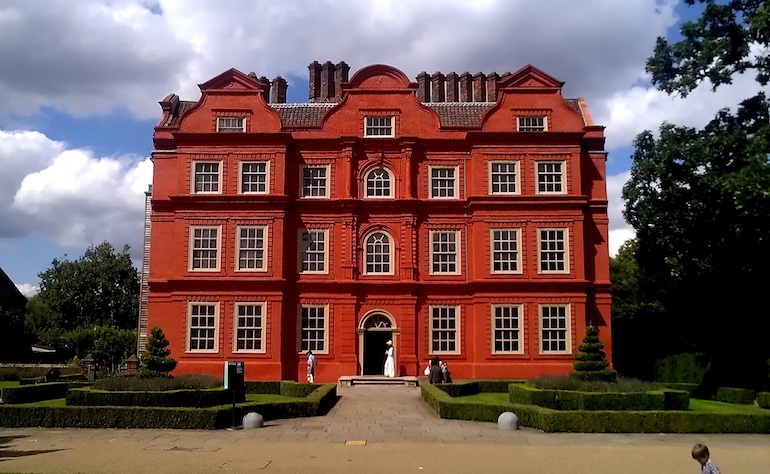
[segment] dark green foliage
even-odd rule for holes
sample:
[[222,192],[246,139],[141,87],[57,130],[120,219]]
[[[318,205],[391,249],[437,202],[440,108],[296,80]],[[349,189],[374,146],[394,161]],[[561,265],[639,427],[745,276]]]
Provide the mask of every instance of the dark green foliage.
[[433,385],[421,385],[422,398],[443,418],[488,421],[494,422],[503,411],[512,411],[518,416],[520,426],[530,427],[549,432],[645,433],[770,433],[770,416],[699,413],[688,411],[561,411],[531,405],[513,404],[489,405],[459,402],[454,400],[444,391]]
[[553,376],[546,376],[529,380],[526,383],[536,388],[543,389],[549,389],[570,390],[590,392],[646,392],[665,388],[662,384],[650,382],[644,382],[637,379],[619,378],[616,383],[611,383],[592,381],[582,381],[573,377]]
[[[109,391],[95,390],[91,388],[80,388],[67,391],[66,402],[68,406],[148,406],[157,407],[208,407],[232,403],[233,399],[232,393],[221,388],[213,389],[176,390],[155,392],[147,391]],[[245,394],[236,394],[236,403],[241,403],[245,401]]]
[[82,257],[75,261],[54,259],[50,268],[39,274],[41,281],[39,294],[40,312],[33,315],[34,322],[30,321],[29,328],[53,328],[67,331],[94,325],[116,326],[121,329],[134,329],[137,325],[139,289],[138,273],[132,264],[128,245],[119,254],[109,243],[105,242],[95,247],[91,246],[87,249]]
[[23,378],[39,378],[45,376],[47,369],[39,367],[2,367],[0,370],[0,381],[18,381]]
[[261,394],[281,394],[281,381],[245,381],[245,387],[246,393]]
[[[663,124],[657,137],[648,131],[636,137],[631,176],[623,191],[626,218],[636,231],[637,248],[634,253],[637,268],[625,289],[629,301],[616,301],[632,315],[623,323],[612,325],[618,339],[618,367],[623,370],[634,354],[648,354],[647,360],[684,352],[706,353],[712,362],[703,382],[711,386],[741,386],[757,389],[766,381],[768,371],[765,361],[770,354],[770,347],[763,339],[770,329],[762,293],[755,291],[756,281],[762,281],[770,256],[770,218],[770,116],[768,100],[762,92],[741,102],[734,112],[723,110],[702,130]],[[688,4],[704,4],[700,19],[682,24],[680,41],[670,44],[661,37],[646,67],[656,85],[666,92],[685,95],[707,80],[714,89],[732,81],[734,74],[754,70],[758,84],[767,85],[770,74],[770,3],[752,0],[686,0]],[[634,341],[642,341],[625,353],[624,344]],[[642,372],[646,368],[641,364],[629,366]],[[645,302],[650,306],[646,310],[638,302]]]
[[176,367],[176,360],[169,358],[171,351],[167,348],[169,343],[160,327],[156,326],[152,329],[146,345],[146,353],[142,355],[141,361],[142,365],[139,370],[137,375],[141,378],[162,377],[168,377],[170,372]]
[[763,408],[770,409],[770,392],[760,392],[758,393],[757,394],[757,402],[759,407]]
[[322,385],[316,384],[299,383],[291,381],[280,381],[280,395],[304,398],[308,396],[320,387]]
[[739,404],[753,404],[755,399],[755,393],[753,390],[747,389],[728,387],[719,387],[716,392],[716,400],[721,402]]
[[586,326],[586,333],[582,344],[577,348],[580,352],[574,355],[576,362],[572,364],[576,371],[570,374],[570,375],[581,380],[590,381],[600,381],[611,382],[617,380],[617,371],[607,369],[609,363],[606,359],[606,353],[602,350],[605,344],[598,338],[598,329],[592,325]]
[[700,384],[703,380],[708,368],[708,361],[705,354],[683,353],[662,358],[655,361],[655,380],[668,383],[689,383]]
[[667,395],[668,390],[659,390],[647,392],[585,392],[568,390],[538,389],[525,384],[511,384],[509,388],[509,399],[511,403],[536,405],[557,410],[623,410],[627,411],[676,409],[685,411],[689,405],[689,395],[684,390],[674,394]]
[[45,383],[7,388],[0,388],[0,398],[6,404],[30,403],[39,401],[59,398],[63,398],[67,392],[67,383],[57,382],[55,383]]
[[94,389],[112,391],[165,391],[185,389],[213,389],[223,386],[223,379],[204,374],[183,374],[172,378],[148,378],[114,377],[100,379],[92,384]]
[[687,383],[665,383],[664,387],[674,390],[680,390],[687,391],[690,395],[691,398],[696,398],[706,400],[710,400],[714,398],[716,389],[701,384]]

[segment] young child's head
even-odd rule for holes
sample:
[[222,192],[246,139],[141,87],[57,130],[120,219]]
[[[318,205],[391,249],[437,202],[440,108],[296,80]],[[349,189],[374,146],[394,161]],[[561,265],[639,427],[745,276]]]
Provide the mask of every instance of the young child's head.
[[696,444],[692,450],[692,457],[702,465],[709,461],[710,455],[708,447],[702,444]]

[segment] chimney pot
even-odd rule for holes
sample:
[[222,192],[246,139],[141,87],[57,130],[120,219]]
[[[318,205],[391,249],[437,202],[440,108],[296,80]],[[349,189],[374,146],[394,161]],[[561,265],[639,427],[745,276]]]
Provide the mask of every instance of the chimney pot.
[[279,76],[272,80],[272,92],[271,103],[286,103],[287,85],[287,81],[280,76]]
[[321,95],[321,66],[318,61],[314,61],[308,66],[309,72],[309,93],[308,98],[309,102],[317,102]]
[[461,102],[472,102],[472,77],[469,72],[465,72],[460,75],[459,96]]
[[341,85],[348,82],[349,78],[349,74],[350,68],[344,61],[340,61],[335,67],[335,97],[338,101],[342,95],[342,89]]
[[491,72],[493,73],[488,74],[486,78],[487,88],[487,100],[491,102],[497,102],[497,83],[501,77],[495,72]]
[[446,75],[446,102],[457,102],[459,98],[459,91],[458,86],[459,76],[455,72],[451,72]]
[[334,76],[335,68],[331,61],[327,61],[322,65],[321,72],[321,92],[320,101],[325,102],[332,100],[335,96],[335,81]]
[[474,100],[476,102],[486,102],[486,76],[482,72],[478,72],[473,76]]
[[418,84],[417,95],[419,101],[424,103],[430,101],[430,79],[428,74],[424,70],[418,74],[417,79]]
[[431,80],[432,87],[431,98],[432,102],[445,102],[445,78],[443,74],[439,72],[437,72],[432,75]]

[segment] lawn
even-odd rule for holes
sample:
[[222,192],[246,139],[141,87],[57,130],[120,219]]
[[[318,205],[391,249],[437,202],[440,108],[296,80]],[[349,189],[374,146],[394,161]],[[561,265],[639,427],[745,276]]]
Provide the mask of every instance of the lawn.
[[18,387],[20,386],[18,381],[0,381],[0,389],[5,388],[13,388]]
[[296,401],[305,400],[304,398],[287,396],[276,394],[264,394],[246,393],[246,403],[266,403],[279,402]]
[[[702,413],[737,414],[758,415],[763,415],[770,416],[770,409],[765,409],[750,405],[731,404],[722,402],[696,399],[690,398],[690,411]],[[467,396],[454,397],[453,400],[465,403],[470,403],[488,405],[499,405],[509,403],[508,393],[486,392],[476,394]]]

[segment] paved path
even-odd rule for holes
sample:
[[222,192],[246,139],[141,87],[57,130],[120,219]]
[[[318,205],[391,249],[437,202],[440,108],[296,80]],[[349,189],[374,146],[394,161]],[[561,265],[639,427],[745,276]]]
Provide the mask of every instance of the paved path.
[[700,472],[689,454],[693,443],[702,442],[710,446],[713,457],[725,474],[770,473],[770,435],[723,435],[549,434],[530,429],[503,432],[492,423],[440,419],[419,397],[419,389],[388,386],[355,386],[338,389],[341,399],[327,416],[275,421],[260,429],[238,431],[75,429],[0,429],[0,472],[103,473],[181,473],[252,472],[281,473],[310,472],[371,473],[430,472],[443,474],[473,472],[632,474]]

